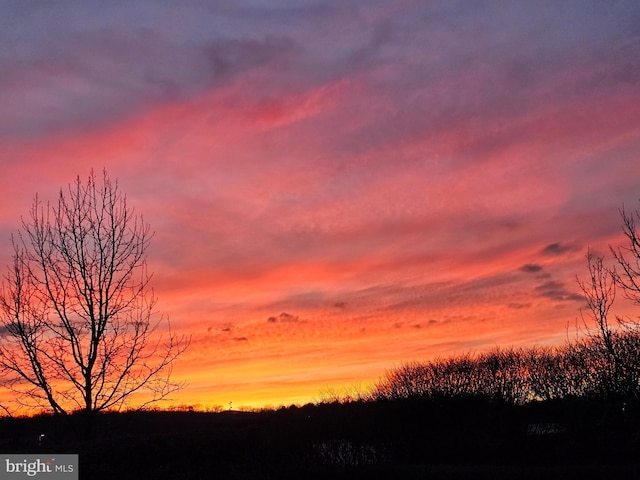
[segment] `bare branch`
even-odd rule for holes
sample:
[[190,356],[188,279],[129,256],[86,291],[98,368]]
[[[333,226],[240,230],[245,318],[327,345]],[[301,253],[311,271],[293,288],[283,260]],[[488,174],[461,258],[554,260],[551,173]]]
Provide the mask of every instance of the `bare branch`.
[[155,320],[155,299],[149,285],[151,276],[147,273],[146,252],[152,235],[149,225],[127,205],[126,197],[104,171],[100,185],[92,171],[85,183],[79,177],[65,190],[61,190],[56,204],[43,204],[37,196],[27,218],[22,220],[22,229],[14,240],[14,260],[5,277],[0,295],[0,367],[10,375],[5,384],[18,393],[19,401],[38,406],[45,404],[57,414],[78,408],[88,413],[121,407],[131,400],[133,395],[145,390],[150,391],[152,403],[182,387],[170,381],[171,365],[187,347],[190,339],[169,332],[165,340],[157,333],[164,319]]

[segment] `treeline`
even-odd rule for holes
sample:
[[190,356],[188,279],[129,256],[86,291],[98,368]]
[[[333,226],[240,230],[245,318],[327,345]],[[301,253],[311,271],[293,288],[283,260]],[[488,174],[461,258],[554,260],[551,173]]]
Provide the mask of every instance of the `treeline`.
[[586,254],[587,276],[577,279],[587,306],[583,313],[583,328],[578,331],[577,339],[559,347],[541,347],[498,349],[487,353],[467,354],[420,363],[407,363],[388,372],[369,393],[372,399],[398,399],[418,397],[481,397],[498,400],[513,404],[524,404],[538,400],[551,400],[571,398],[622,398],[635,399],[640,396],[640,319],[621,316],[613,313],[617,292],[636,305],[640,305],[640,231],[637,226],[640,221],[640,209],[629,213],[624,208],[620,209],[624,245],[609,248],[613,261],[608,264],[604,255],[594,255],[590,249]]
[[640,396],[640,334],[635,331],[619,331],[611,334],[607,341],[613,345],[606,345],[603,339],[596,335],[558,347],[540,347],[496,349],[485,353],[475,354],[469,353],[431,361],[406,363],[387,372],[371,391],[370,396],[372,400],[424,397],[439,398],[480,397],[515,404],[524,404],[532,401],[563,399],[573,397],[608,398],[636,398]]

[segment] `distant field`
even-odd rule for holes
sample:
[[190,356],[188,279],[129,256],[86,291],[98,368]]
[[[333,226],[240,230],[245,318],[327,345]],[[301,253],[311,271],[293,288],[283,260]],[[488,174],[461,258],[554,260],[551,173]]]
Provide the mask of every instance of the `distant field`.
[[640,478],[640,428],[638,403],[626,403],[623,411],[618,401],[572,400],[516,406],[476,398],[339,403],[283,408],[275,411],[206,413],[198,412],[137,412],[104,414],[96,417],[92,439],[82,440],[79,417],[0,418],[0,452],[40,452],[79,453],[81,479],[245,479],[381,479],[385,478],[432,479],[567,479]]

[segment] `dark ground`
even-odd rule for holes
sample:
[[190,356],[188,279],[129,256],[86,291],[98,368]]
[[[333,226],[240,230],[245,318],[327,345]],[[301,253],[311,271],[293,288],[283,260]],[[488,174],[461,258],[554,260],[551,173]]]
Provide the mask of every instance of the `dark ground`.
[[[631,401],[577,399],[531,404],[517,407],[483,399],[465,399],[417,399],[363,403],[307,405],[257,413],[239,412],[208,413],[192,412],[135,412],[102,414],[95,419],[91,441],[80,441],[82,417],[0,418],[0,452],[80,453],[80,479],[307,479],[591,479],[640,478],[640,405]],[[38,437],[45,434],[42,445],[38,446]]]

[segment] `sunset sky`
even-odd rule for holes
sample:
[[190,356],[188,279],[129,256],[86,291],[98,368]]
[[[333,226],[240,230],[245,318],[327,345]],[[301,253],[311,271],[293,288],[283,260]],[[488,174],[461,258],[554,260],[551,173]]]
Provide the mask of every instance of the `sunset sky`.
[[398,363],[502,346],[564,343],[583,307],[575,277],[584,273],[588,246],[602,252],[620,242],[619,207],[640,208],[640,3],[632,1],[350,1],[275,0],[223,1],[0,1],[0,266],[11,263],[11,234],[16,232],[36,193],[48,199],[79,175],[106,168],[155,232],[148,258],[160,314],[168,316],[175,331],[193,335],[191,346],[175,366],[174,378],[189,382],[170,404],[256,406],[316,401],[326,390],[371,383]]

